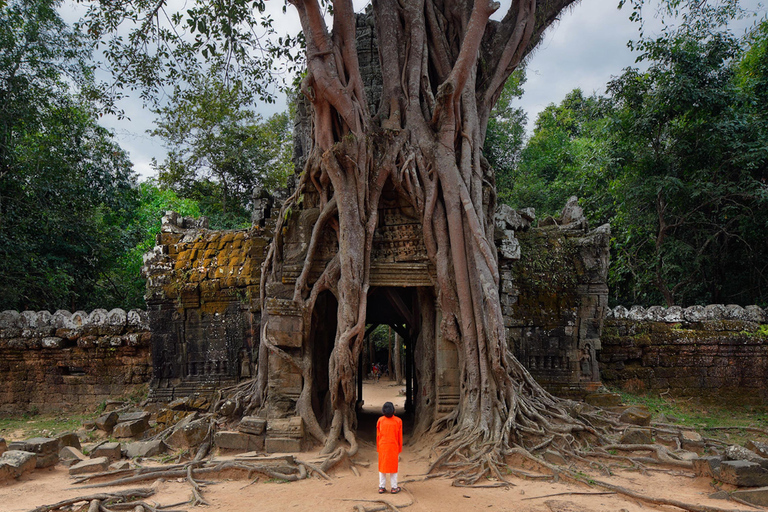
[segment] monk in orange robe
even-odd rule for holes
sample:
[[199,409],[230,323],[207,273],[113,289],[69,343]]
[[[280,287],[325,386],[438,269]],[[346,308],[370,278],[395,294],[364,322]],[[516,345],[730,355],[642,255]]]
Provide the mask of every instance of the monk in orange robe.
[[402,451],[402,420],[394,415],[395,410],[394,405],[390,402],[386,402],[383,406],[382,410],[383,416],[378,419],[377,426],[377,444],[379,475],[379,494],[386,493],[386,474],[390,474],[390,487],[392,495],[398,493],[401,489],[397,485],[397,479],[399,455]]

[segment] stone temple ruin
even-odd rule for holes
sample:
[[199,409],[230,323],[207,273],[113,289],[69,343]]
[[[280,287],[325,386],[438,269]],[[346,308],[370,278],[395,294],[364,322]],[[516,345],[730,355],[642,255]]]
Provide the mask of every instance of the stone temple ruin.
[[[260,357],[268,357],[268,390],[266,406],[261,413],[267,423],[295,416],[295,404],[304,383],[300,372],[273,352],[259,350],[261,335],[292,355],[311,357],[315,365],[313,407],[322,424],[328,391],[328,361],[335,337],[337,299],[328,291],[318,301],[314,311],[305,312],[291,300],[297,277],[302,273],[309,235],[319,212],[311,191],[307,190],[300,210],[292,213],[278,248],[281,265],[265,284],[265,309],[260,308],[261,268],[280,213],[277,199],[258,197],[254,227],[238,231],[208,230],[205,221],[182,218],[170,211],[163,219],[157,246],[145,258],[148,318],[152,337],[153,375],[150,394],[155,400],[169,400],[195,393],[203,393],[253,377]],[[571,200],[560,219],[547,219],[532,229],[533,211],[500,207],[496,216],[496,238],[507,339],[516,356],[546,388],[563,396],[579,396],[600,386],[597,362],[603,318],[607,309],[608,225],[589,232],[577,203]],[[406,407],[421,422],[430,422],[455,407],[459,397],[458,356],[454,345],[444,340],[437,328],[441,314],[435,296],[435,270],[427,259],[419,224],[409,206],[392,191],[383,195],[373,249],[367,325],[391,325],[405,340]],[[310,269],[310,285],[337,248],[335,239],[324,239],[317,268]],[[363,400],[361,379],[367,372],[361,356],[358,378],[359,400]]]
[[[254,375],[258,364],[268,369],[266,403],[259,414],[266,420],[269,440],[270,425],[296,415],[296,402],[306,382],[298,368],[261,344],[262,336],[286,355],[313,361],[312,406],[322,428],[328,427],[329,397],[328,366],[336,330],[337,299],[329,290],[320,295],[312,312],[292,300],[297,279],[305,271],[310,288],[339,248],[331,229],[321,241],[312,268],[303,268],[313,227],[320,214],[320,198],[312,186],[298,192],[303,198],[291,211],[280,212],[283,200],[296,190],[296,175],[287,189],[272,196],[255,192],[253,228],[239,231],[212,231],[203,222],[181,217],[171,212],[164,216],[157,246],[145,259],[148,315],[152,333],[153,375],[150,397],[161,401],[237,383]],[[495,236],[501,280],[500,290],[509,347],[540,383],[559,395],[578,396],[599,386],[597,355],[608,293],[606,284],[610,231],[608,225],[589,232],[582,211],[573,197],[559,219],[547,219],[532,229],[533,210],[516,211],[503,205],[497,212]],[[456,347],[443,338],[439,329],[441,314],[435,291],[435,270],[426,253],[420,222],[415,212],[390,182],[386,185],[379,204],[379,222],[374,235],[366,324],[388,325],[404,339],[406,409],[414,414],[416,422],[427,425],[459,403],[460,375]],[[358,54],[372,113],[376,111],[381,92],[381,72],[378,66],[378,52],[371,17],[358,16]],[[299,173],[311,145],[309,106],[299,100],[294,135],[294,162]],[[277,265],[262,279],[261,270],[280,215],[284,221],[275,248]],[[361,358],[358,370],[358,401],[364,400],[361,379],[369,370]]]

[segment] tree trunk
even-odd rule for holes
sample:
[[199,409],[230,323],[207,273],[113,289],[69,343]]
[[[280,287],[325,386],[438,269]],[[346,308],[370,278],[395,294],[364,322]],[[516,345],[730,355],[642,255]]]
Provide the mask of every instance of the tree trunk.
[[402,344],[402,340],[399,334],[394,333],[394,343],[393,366],[394,366],[393,371],[394,379],[398,385],[402,382],[402,356],[401,352]]
[[[336,339],[329,365],[330,390],[333,419],[324,450],[329,453],[342,444],[350,455],[356,452],[354,403],[357,398],[354,379],[364,336],[372,243],[382,189],[389,180],[421,217],[425,246],[437,273],[436,294],[442,314],[442,336],[457,346],[461,372],[460,403],[440,425],[450,429],[438,466],[458,459],[484,471],[500,461],[506,448],[515,445],[527,447],[552,437],[554,446],[569,446],[573,433],[590,429],[567,415],[560,402],[542,389],[512,355],[506,342],[499,295],[498,263],[493,239],[496,179],[481,152],[488,119],[507,77],[540,39],[542,32],[572,0],[514,0],[502,21],[489,21],[498,3],[422,0],[375,0],[373,4],[383,78],[382,96],[377,114],[371,118],[362,84],[355,43],[355,20],[351,0],[333,1],[333,31],[327,28],[321,5],[315,0],[290,0],[299,13],[306,42],[307,70],[301,89],[313,105],[313,145],[296,194],[283,207],[289,210],[299,199],[306,186],[321,197],[320,217],[314,226],[304,269],[295,286],[294,300],[310,308],[320,291],[332,288],[339,302]],[[311,288],[306,284],[318,239],[326,229],[336,232],[339,251],[323,275]],[[325,278],[332,273],[339,278],[337,283]],[[317,420],[304,417],[310,425]]]
[[387,368],[389,380],[394,380],[393,365],[393,332],[391,327],[389,327],[388,334],[388,364]]

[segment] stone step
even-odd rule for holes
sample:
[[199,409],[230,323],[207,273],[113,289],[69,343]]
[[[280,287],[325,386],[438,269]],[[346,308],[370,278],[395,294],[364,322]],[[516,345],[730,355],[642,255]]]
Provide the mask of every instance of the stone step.
[[757,487],[768,486],[768,473],[759,463],[742,460],[736,460],[734,461],[723,461],[720,466],[720,471],[719,480],[740,487]]

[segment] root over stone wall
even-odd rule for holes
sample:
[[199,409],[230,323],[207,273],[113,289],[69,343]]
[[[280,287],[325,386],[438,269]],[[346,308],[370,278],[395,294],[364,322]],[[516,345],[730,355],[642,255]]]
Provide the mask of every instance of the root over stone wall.
[[710,305],[685,308],[676,307],[664,308],[656,306],[647,309],[635,306],[629,310],[620,306],[608,312],[602,335],[602,350],[599,357],[602,380],[607,385],[635,392],[667,393],[672,396],[695,397],[712,403],[737,400],[745,404],[768,404],[768,312],[757,306]]
[[97,309],[89,313],[81,311],[31,312],[4,311],[0,313],[0,413],[45,412],[82,410],[90,408],[105,400],[144,391],[151,377],[150,337],[146,312],[139,310],[130,311]]

